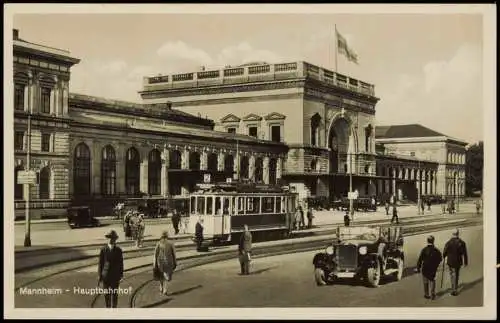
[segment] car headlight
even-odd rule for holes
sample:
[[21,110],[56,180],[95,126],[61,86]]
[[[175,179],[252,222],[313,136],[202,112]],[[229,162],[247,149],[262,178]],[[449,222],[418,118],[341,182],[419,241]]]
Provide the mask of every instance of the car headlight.
[[365,246],[363,246],[359,248],[359,254],[361,255],[365,255],[367,252],[367,247]]
[[333,246],[328,246],[325,251],[328,255],[332,255],[334,254],[334,250]]

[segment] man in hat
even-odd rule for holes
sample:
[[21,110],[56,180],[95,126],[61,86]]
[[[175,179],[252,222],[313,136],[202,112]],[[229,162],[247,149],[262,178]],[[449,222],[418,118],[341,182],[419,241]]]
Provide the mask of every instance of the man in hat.
[[197,222],[195,226],[195,240],[197,247],[197,251],[202,251],[203,235],[203,219],[200,217]]
[[452,289],[451,295],[456,296],[458,295],[458,291],[459,274],[462,264],[464,267],[468,265],[468,260],[466,244],[464,241],[459,238],[459,230],[457,229],[453,231],[452,237],[445,245],[443,253],[443,258],[445,258],[449,267]]
[[115,230],[112,230],[104,236],[109,239],[108,244],[102,247],[100,251],[98,269],[98,286],[102,283],[102,287],[107,290],[105,294],[105,302],[107,308],[117,308],[118,292],[118,286],[123,277],[123,254],[121,248],[116,245],[116,243],[118,236]]
[[238,247],[239,255],[239,259],[241,270],[241,275],[249,275],[249,266],[251,259],[252,236],[246,223],[244,226],[244,232],[241,236],[239,243],[239,249]]
[[435,279],[437,270],[442,260],[442,255],[440,251],[434,246],[434,236],[430,235],[427,239],[427,246],[422,249],[419,258],[418,257],[416,272],[422,272],[422,276],[424,288],[424,297],[427,299],[435,299]]
[[168,295],[168,282],[172,280],[172,276],[175,269],[176,269],[177,263],[175,248],[174,244],[169,240],[168,231],[163,231],[159,241],[157,243],[154,252],[154,259],[153,263],[156,279],[158,279],[160,284],[160,292],[164,295]]

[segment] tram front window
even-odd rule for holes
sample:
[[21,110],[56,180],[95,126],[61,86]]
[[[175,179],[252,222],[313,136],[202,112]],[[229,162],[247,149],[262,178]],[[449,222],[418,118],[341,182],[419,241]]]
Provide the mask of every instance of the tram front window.
[[196,210],[199,215],[203,215],[205,212],[205,197],[200,196],[199,195],[197,199]]
[[191,214],[195,214],[196,212],[196,198],[194,195],[192,198],[191,196],[190,208],[190,212]]
[[216,197],[215,200],[215,214],[218,215],[222,214],[221,207],[221,197]]
[[207,197],[206,199],[207,207],[206,214],[209,215],[213,215],[213,197]]
[[262,200],[262,213],[274,213],[274,197],[263,197]]
[[229,197],[224,197],[223,200],[223,213],[224,215],[228,215],[229,213],[230,202]]
[[248,199],[247,197],[246,214],[256,214],[260,212],[260,198],[258,197],[249,197]]

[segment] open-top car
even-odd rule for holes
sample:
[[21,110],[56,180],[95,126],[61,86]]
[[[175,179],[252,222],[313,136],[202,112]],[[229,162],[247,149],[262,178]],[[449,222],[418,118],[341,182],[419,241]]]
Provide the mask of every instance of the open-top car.
[[324,252],[318,253],[313,257],[314,272],[316,283],[320,285],[333,284],[337,279],[346,278],[352,278],[358,281],[362,281],[367,285],[373,287],[377,287],[382,279],[392,277],[397,281],[401,280],[403,275],[404,265],[403,239],[401,226],[387,226],[385,227],[337,227],[337,238],[331,244],[327,246]]

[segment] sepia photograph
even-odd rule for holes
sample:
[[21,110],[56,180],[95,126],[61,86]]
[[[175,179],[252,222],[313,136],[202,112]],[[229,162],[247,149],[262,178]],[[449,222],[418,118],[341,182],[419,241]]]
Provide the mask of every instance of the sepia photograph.
[[492,5],[154,4],[9,4],[4,6],[4,186],[4,318],[34,318],[293,319],[496,319],[496,76],[496,10]]

